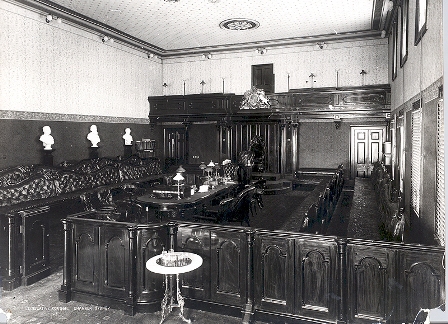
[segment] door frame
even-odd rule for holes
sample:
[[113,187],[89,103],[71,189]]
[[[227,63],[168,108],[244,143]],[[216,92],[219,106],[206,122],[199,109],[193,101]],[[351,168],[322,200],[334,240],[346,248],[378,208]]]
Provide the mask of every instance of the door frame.
[[354,179],[356,174],[356,170],[355,166],[356,166],[355,160],[356,154],[355,135],[355,131],[358,130],[382,130],[382,143],[380,148],[382,153],[383,149],[383,146],[385,139],[387,129],[386,125],[356,125],[350,127],[350,179]]

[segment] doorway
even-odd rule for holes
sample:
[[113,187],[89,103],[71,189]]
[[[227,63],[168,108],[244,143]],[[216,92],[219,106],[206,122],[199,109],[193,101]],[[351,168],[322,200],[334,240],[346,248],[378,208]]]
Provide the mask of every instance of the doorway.
[[373,169],[373,164],[381,160],[383,155],[382,146],[383,148],[383,139],[385,135],[386,127],[370,126],[364,126],[360,127],[351,127],[351,177],[370,177]]
[[185,164],[188,160],[187,153],[187,133],[185,127],[180,128],[164,128],[164,148],[165,166],[165,170],[169,169],[170,166],[175,165]]
[[273,64],[263,64],[259,65],[252,65],[252,86],[254,86],[258,89],[264,90],[265,94],[270,94],[275,92],[275,80],[273,70]]

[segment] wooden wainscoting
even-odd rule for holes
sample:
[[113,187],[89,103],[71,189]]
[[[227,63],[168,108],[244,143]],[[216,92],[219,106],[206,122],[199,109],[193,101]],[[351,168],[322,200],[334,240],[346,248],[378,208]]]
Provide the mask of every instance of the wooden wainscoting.
[[122,309],[132,314],[136,311],[155,311],[159,309],[162,298],[162,275],[155,275],[145,269],[146,260],[160,253],[164,247],[199,254],[204,261],[200,268],[181,276],[182,294],[186,299],[186,306],[241,317],[244,324],[257,320],[276,322],[355,323],[389,322],[394,323],[412,322],[421,308],[432,309],[444,304],[445,279],[443,266],[444,248],[440,247],[373,241],[291,232],[260,230],[247,227],[182,222],[174,223],[138,224],[104,221],[85,218],[86,213],[81,213],[76,217],[68,217],[65,226],[66,247],[63,285],[60,291],[60,299],[66,301],[73,299]]

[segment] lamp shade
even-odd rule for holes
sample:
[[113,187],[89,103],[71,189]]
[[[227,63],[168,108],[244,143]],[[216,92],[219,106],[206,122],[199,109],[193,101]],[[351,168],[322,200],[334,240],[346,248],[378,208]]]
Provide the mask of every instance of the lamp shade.
[[181,173],[177,173],[175,177],[173,177],[173,180],[178,181],[184,180],[184,178]]
[[207,167],[204,162],[201,162],[201,164],[199,166],[200,169],[203,170]]
[[186,171],[182,166],[181,164],[176,171],[176,173],[181,173]]
[[206,166],[210,167],[214,167],[215,165],[213,161],[209,161],[211,162]]

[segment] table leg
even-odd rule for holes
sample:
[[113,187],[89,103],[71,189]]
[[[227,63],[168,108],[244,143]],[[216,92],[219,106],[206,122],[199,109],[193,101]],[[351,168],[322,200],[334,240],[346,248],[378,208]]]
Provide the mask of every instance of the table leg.
[[179,276],[180,275],[176,274],[176,291],[177,297],[176,295],[177,301],[177,302],[180,308],[180,312],[179,317],[184,321],[188,323],[192,323],[190,319],[186,319],[183,314],[184,308],[184,303],[185,305],[184,299],[181,295],[179,284]]
[[[165,275],[165,291],[164,296],[161,303],[161,321],[158,323],[160,324],[163,322],[166,317],[171,311],[172,307],[171,308],[172,302],[172,298],[171,287],[169,287],[168,280],[168,275]],[[168,299],[170,299],[170,303],[168,305]]]

